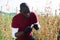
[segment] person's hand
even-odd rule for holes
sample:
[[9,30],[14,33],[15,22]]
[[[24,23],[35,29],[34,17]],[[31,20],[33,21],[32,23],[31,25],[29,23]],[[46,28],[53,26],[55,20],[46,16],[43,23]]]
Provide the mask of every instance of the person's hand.
[[39,29],[38,24],[34,24],[33,28],[34,26],[34,29],[38,30]]
[[25,28],[24,33],[28,33],[32,31],[32,30],[31,26],[29,26]]
[[23,32],[18,32],[16,33],[15,34],[16,37],[21,37],[23,34]]

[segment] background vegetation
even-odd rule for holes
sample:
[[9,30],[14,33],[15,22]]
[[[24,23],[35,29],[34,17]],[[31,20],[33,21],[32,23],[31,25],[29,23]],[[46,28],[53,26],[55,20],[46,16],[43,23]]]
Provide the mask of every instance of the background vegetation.
[[[60,26],[60,16],[54,16],[44,15],[46,16],[41,15],[37,15],[38,20],[40,25],[41,25],[41,28],[40,29],[36,31],[37,30],[33,29],[33,34],[36,40],[57,40],[58,30],[59,32]],[[11,29],[11,25],[12,17],[16,14],[14,13],[8,13],[0,12],[0,40],[14,40],[12,37]]]

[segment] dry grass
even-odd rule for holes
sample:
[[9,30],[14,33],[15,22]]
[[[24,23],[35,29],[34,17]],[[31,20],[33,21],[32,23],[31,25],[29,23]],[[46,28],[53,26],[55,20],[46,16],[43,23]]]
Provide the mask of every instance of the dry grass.
[[[57,16],[52,17],[54,16],[38,16],[38,20],[41,26],[41,28],[40,29],[36,31],[37,30],[33,29],[33,34],[36,40],[57,40],[57,34],[60,27],[60,18]],[[1,25],[0,31],[2,31],[3,37],[3,39],[1,40],[12,40],[11,33],[11,21],[12,17],[10,20],[10,17],[8,15],[4,17],[2,17],[4,16],[0,14],[1,15],[0,20],[0,27]]]
[[59,16],[54,16],[56,17],[50,16],[38,16],[38,20],[41,26],[41,27],[38,31],[34,30],[33,32],[35,36],[36,40],[57,40],[58,31],[60,26],[60,21],[59,23],[60,19]]

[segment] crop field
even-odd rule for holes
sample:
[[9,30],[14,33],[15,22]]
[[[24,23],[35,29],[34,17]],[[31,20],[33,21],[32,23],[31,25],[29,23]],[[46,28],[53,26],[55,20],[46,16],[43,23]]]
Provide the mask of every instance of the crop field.
[[[38,30],[33,29],[33,34],[35,38],[35,40],[57,40],[58,30],[59,32],[60,26],[60,17],[58,16],[45,16],[39,15],[37,16],[40,26],[41,24],[41,28]],[[13,17],[14,16],[0,14],[0,40],[14,40],[12,37],[12,36],[11,29],[12,31],[11,26],[11,21]]]

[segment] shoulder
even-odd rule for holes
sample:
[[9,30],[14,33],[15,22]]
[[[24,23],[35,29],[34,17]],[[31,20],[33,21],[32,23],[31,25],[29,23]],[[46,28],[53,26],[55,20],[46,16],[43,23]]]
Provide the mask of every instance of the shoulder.
[[16,14],[13,18],[14,19],[16,19],[20,17],[22,15],[20,13]]
[[31,13],[31,16],[35,16],[37,15],[33,12],[29,12]]
[[35,13],[33,12],[29,12],[32,14],[30,15],[35,15]]

